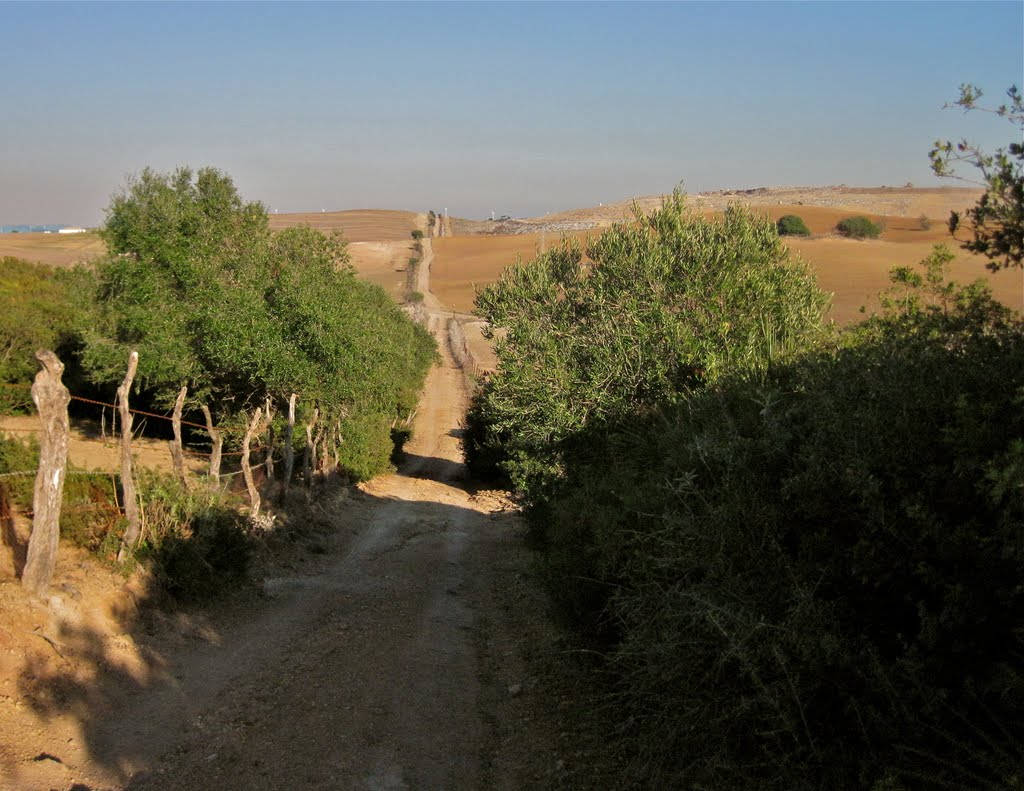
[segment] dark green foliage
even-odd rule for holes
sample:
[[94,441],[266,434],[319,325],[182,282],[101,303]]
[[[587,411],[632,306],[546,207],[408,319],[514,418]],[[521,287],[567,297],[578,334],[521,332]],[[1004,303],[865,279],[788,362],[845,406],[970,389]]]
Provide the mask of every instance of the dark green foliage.
[[794,235],[799,236],[809,236],[810,232],[803,219],[796,215],[789,214],[781,217],[776,224],[777,230],[780,236]]
[[100,263],[94,315],[84,330],[83,360],[95,381],[111,386],[120,381],[129,349],[140,352],[138,385],[144,396],[167,408],[183,384],[189,385],[189,404],[209,403],[219,424],[243,423],[242,413],[270,399],[281,407],[294,392],[307,414],[318,405],[321,421],[341,430],[342,444],[352,445],[350,473],[360,478],[386,469],[390,448],[389,421],[409,415],[435,354],[432,336],[412,323],[382,290],[356,278],[342,239],[308,228],[292,228],[272,235],[263,206],[241,201],[229,177],[212,169],[180,170],[166,176],[147,170],[111,203],[104,233],[113,254]]
[[417,241],[421,240],[424,236],[424,232],[420,229],[414,229],[411,233],[412,238]]
[[[101,473],[85,473],[70,464],[65,480],[60,521],[60,538],[93,553],[105,561],[113,562],[117,549],[116,540],[121,518],[115,497],[120,497],[118,477]],[[27,515],[32,511],[36,469],[38,465],[39,447],[34,438],[26,442],[0,434],[0,473],[19,473],[0,478],[0,486],[5,500],[11,508]]]
[[491,418],[486,406],[490,385],[489,380],[485,380],[473,395],[463,423],[460,441],[465,464],[477,480],[505,488],[511,485],[505,467],[505,462],[509,461],[507,449],[510,443],[508,434],[499,435],[494,422]]
[[74,279],[82,275],[63,271],[5,256],[0,261],[0,410],[11,411],[30,408],[31,400],[28,388],[2,387],[8,384],[30,384],[39,367],[34,355],[37,350],[44,348],[62,353],[72,341],[79,309],[74,296]]
[[[591,243],[586,252],[593,264],[583,265],[581,249],[571,240],[528,263],[507,268],[498,282],[484,289],[477,298],[478,309],[491,325],[507,331],[494,344],[501,365],[470,415],[470,433],[478,447],[501,447],[505,470],[530,504],[540,504],[559,477],[561,442],[584,427],[703,386],[735,368],[757,369],[806,345],[822,333],[821,316],[827,301],[806,264],[791,259],[770,220],[732,206],[718,222],[687,211],[682,194],[675,194],[657,212],[611,228]],[[478,415],[486,425],[474,427]],[[487,458],[471,452],[470,459]]]
[[140,490],[145,511],[147,530],[145,540],[136,551],[136,558],[148,568],[157,590],[173,603],[190,603],[212,598],[235,589],[246,581],[253,545],[247,533],[248,519],[225,500],[222,495],[203,490],[188,491],[173,477],[146,472],[140,481]]
[[880,234],[882,230],[881,226],[871,221],[868,217],[862,216],[854,216],[843,219],[837,224],[836,229],[841,235],[851,238],[858,239],[877,238]]
[[672,405],[660,405],[591,428],[574,437],[563,457],[567,480],[549,510],[545,560],[553,590],[569,611],[602,630],[616,676],[627,749],[647,768],[651,787],[750,788],[1021,788],[1024,781],[1024,488],[1024,325],[977,287],[953,290],[933,277],[943,258],[937,253],[930,270],[888,314],[852,331],[837,348],[776,365],[759,374],[734,373]]

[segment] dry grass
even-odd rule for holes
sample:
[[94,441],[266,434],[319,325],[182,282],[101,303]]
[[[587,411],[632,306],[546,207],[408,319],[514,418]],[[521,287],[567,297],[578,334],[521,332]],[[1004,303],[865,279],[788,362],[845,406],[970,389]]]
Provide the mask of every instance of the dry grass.
[[392,241],[410,240],[413,229],[422,228],[425,221],[425,215],[404,211],[382,210],[349,210],[345,211],[315,213],[271,214],[269,217],[271,230],[279,230],[293,226],[306,225],[325,232],[341,231],[349,242]]
[[407,242],[402,241],[380,242],[356,242],[349,245],[348,250],[351,256],[351,262],[360,277],[383,288],[399,303],[405,300],[409,259],[414,253],[412,239]]
[[[553,233],[505,236],[489,236],[485,235],[445,237],[432,240],[434,259],[431,269],[431,289],[444,307],[463,313],[473,312],[475,288],[495,281],[505,267],[514,264],[518,255],[527,260],[534,258],[538,251],[558,245],[562,235]],[[577,232],[569,235],[580,239],[583,244],[594,232]]]
[[14,233],[0,234],[0,257],[10,256],[58,267],[68,267],[91,260],[105,253],[105,245],[96,232],[78,234]]
[[[889,285],[888,272],[895,266],[912,266],[928,255],[934,244],[945,243],[958,254],[950,269],[953,277],[964,284],[982,277],[989,282],[997,299],[1013,308],[1024,309],[1024,283],[1020,272],[989,273],[984,267],[985,259],[962,252],[945,227],[950,207],[968,204],[976,192],[965,190],[888,190],[858,190],[849,205],[765,204],[751,203],[751,208],[775,221],[785,214],[801,215],[814,235],[808,238],[788,237],[787,244],[813,266],[823,289],[834,294],[830,318],[843,325],[862,318],[861,306],[870,311],[878,307],[877,294]],[[496,280],[505,267],[515,262],[517,255],[529,261],[544,244],[548,247],[558,243],[558,233],[506,236],[464,236],[433,240],[435,259],[431,275],[432,289],[443,304],[461,312],[472,312],[475,289]],[[854,241],[833,235],[836,222],[853,214],[864,214],[886,227],[878,240]],[[915,213],[905,216],[884,215],[870,209],[898,204]],[[586,209],[557,215],[559,219],[587,220]],[[930,218],[930,227],[924,230],[919,217],[923,213]],[[572,233],[583,241],[599,231]],[[596,218],[616,208],[603,206]],[[706,207],[704,213],[709,216],[719,213]]]

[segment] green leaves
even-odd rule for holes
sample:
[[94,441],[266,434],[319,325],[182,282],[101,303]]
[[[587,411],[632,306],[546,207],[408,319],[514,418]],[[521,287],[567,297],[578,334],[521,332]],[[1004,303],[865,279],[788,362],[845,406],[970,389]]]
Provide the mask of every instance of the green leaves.
[[262,204],[242,202],[228,176],[208,167],[195,173],[185,167],[167,175],[147,170],[112,201],[104,234],[112,254],[100,264],[93,324],[85,330],[85,363],[97,381],[118,381],[128,349],[139,349],[139,384],[161,405],[171,405],[180,386],[188,384],[193,402],[209,402],[222,419],[270,400],[284,402],[293,391],[307,404],[318,404],[323,421],[350,423],[360,476],[388,457],[390,421],[411,411],[426,373],[435,358],[433,337],[411,322],[381,289],[356,279],[343,240],[306,227],[271,234]]
[[[1015,141],[991,154],[964,139],[954,145],[951,141],[936,140],[929,155],[933,172],[940,177],[967,180],[956,174],[956,164],[964,163],[980,171],[980,185],[985,186],[985,192],[974,207],[964,212],[971,225],[970,236],[962,241],[962,248],[989,258],[988,268],[994,271],[1007,267],[1024,267],[1024,145],[1020,142],[1024,129],[1024,99],[1015,85],[1006,92],[1009,102],[994,108],[979,106],[978,101],[983,94],[980,88],[964,83],[960,88],[960,97],[953,103],[966,111],[989,112],[1010,122],[1015,128]],[[963,224],[961,214],[952,211],[949,221],[949,231],[955,236]]]
[[590,242],[585,254],[574,241],[506,270],[498,282],[479,293],[477,307],[493,327],[503,330],[496,344],[500,367],[478,406],[494,439],[516,458],[507,465],[516,485],[528,493],[545,489],[540,479],[558,476],[559,444],[592,423],[675,398],[681,394],[706,385],[732,369],[757,369],[814,341],[822,332],[821,319],[827,301],[805,263],[791,260],[772,223],[738,207],[730,207],[721,221],[711,221],[686,210],[682,194],[675,194],[650,216],[637,215],[633,223],[618,225]]

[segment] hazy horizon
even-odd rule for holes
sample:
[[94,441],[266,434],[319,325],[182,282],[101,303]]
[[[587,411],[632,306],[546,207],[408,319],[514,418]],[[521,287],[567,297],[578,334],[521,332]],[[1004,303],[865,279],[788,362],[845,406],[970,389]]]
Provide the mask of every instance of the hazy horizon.
[[964,81],[982,86],[991,104],[1000,104],[1009,85],[1024,83],[1024,5],[1018,2],[926,3],[459,3],[224,3],[194,4],[0,3],[0,20],[10,35],[0,57],[6,79],[0,91],[6,129],[0,151],[0,224],[99,225],[110,196],[143,167],[214,166],[230,174],[244,197],[282,212],[367,208],[441,210],[463,217],[528,216],[671,191],[680,182],[688,192],[790,185],[957,186],[931,177],[926,155],[934,139],[967,137],[991,150],[1013,140],[1014,128],[998,117],[941,109]]

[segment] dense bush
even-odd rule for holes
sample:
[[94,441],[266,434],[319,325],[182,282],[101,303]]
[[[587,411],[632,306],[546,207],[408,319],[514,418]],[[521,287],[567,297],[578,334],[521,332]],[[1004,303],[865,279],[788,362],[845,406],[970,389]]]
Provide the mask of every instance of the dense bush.
[[930,291],[851,332],[838,348],[774,366],[762,374],[733,374],[675,404],[653,407],[579,434],[564,455],[567,482],[553,506],[545,559],[553,590],[571,612],[604,629],[629,749],[649,773],[650,787],[751,788],[1024,788],[1024,467],[1024,325],[975,287],[958,292],[922,281],[915,289]]
[[792,235],[803,236],[809,236],[810,232],[803,219],[796,215],[789,214],[782,216],[775,225],[780,236]]
[[842,219],[837,225],[836,229],[840,234],[847,237],[856,239],[877,238],[880,234],[882,230],[881,226],[871,221],[868,217],[862,216],[854,216]]
[[154,584],[154,593],[173,603],[190,603],[212,598],[236,588],[247,579],[253,544],[248,533],[249,521],[223,494],[203,489],[187,489],[173,476],[146,471],[140,477],[139,486],[147,527],[144,540],[136,550],[135,557],[148,569]]
[[[89,474],[69,464],[69,473],[65,479],[60,520],[60,538],[93,553],[104,560],[112,561],[116,553],[121,520],[120,511],[114,499],[116,483],[109,474],[97,473]],[[39,447],[35,439],[22,441],[0,433],[0,474],[6,474],[0,481],[2,496],[10,508],[29,515],[32,511],[36,470],[38,465]]]
[[0,412],[30,408],[31,399],[27,388],[12,388],[5,385],[30,383],[39,367],[34,355],[38,349],[45,348],[64,353],[73,339],[78,310],[71,282],[77,275],[10,257],[2,257],[0,261]]
[[506,330],[494,343],[500,366],[470,412],[468,431],[478,450],[494,449],[494,453],[471,452],[469,461],[503,458],[504,469],[532,507],[544,503],[560,475],[561,442],[586,427],[701,386],[736,368],[757,369],[806,345],[821,334],[821,317],[828,298],[816,287],[812,271],[800,260],[791,260],[772,223],[740,207],[730,207],[720,221],[708,219],[688,210],[681,194],[675,194],[655,213],[612,227],[587,246],[588,264],[583,264],[581,248],[571,240],[528,263],[511,266],[476,298],[478,309],[491,326]]
[[391,448],[389,425],[413,410],[426,373],[436,357],[434,340],[426,330],[410,321],[382,289],[358,279],[349,263],[345,240],[305,227],[271,233],[263,205],[242,202],[229,176],[207,167],[194,174],[185,167],[167,175],[147,170],[112,201],[103,233],[111,254],[99,262],[93,314],[82,327],[84,364],[96,382],[112,386],[122,378],[129,349],[139,350],[138,386],[141,397],[168,408],[182,385],[189,386],[188,408],[207,402],[218,425],[247,423],[245,415],[269,399],[282,408],[292,392],[299,394],[299,408],[307,415],[317,406],[321,425],[342,437],[351,475],[362,478],[386,469]]

